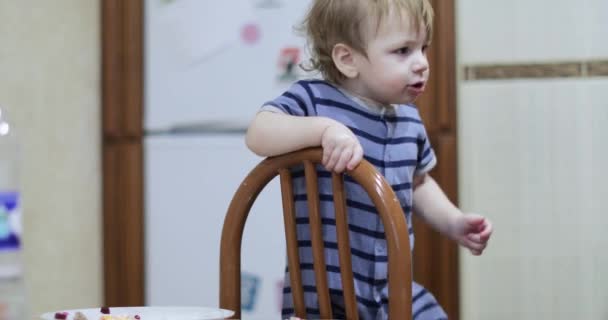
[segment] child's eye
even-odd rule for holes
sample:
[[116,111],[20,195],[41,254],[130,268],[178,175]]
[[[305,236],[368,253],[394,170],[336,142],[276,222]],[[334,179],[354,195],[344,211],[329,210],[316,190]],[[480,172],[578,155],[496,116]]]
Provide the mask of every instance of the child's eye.
[[403,55],[408,54],[410,51],[411,50],[407,47],[403,47],[398,49],[395,51],[395,53]]
[[429,46],[430,45],[423,45],[422,50],[422,51],[424,54],[427,50]]

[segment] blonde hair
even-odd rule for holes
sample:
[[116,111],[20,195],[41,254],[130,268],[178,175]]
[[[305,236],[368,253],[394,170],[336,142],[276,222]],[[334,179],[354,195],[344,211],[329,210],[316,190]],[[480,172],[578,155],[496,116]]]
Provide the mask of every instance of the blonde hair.
[[427,41],[431,40],[433,17],[433,10],[428,0],[314,0],[305,18],[297,30],[306,36],[311,57],[310,62],[300,66],[308,71],[319,71],[327,81],[338,83],[345,77],[336,67],[332,58],[332,50],[336,44],[343,43],[365,55],[367,39],[363,29],[375,21],[377,30],[381,22],[389,13],[394,11],[400,14],[406,13],[411,17],[417,32],[420,25],[424,26],[427,36]]

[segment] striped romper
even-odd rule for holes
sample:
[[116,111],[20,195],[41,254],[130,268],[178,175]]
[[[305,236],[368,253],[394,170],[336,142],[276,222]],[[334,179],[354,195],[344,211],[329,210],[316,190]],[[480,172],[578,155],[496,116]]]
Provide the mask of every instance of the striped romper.
[[[392,187],[400,201],[410,227],[411,221],[413,191],[412,186],[413,176],[427,172],[434,167],[436,160],[418,111],[414,105],[404,105],[380,109],[364,105],[361,100],[322,80],[303,80],[294,84],[279,97],[265,104],[264,110],[299,116],[321,116],[331,118],[345,125],[356,135],[364,150],[364,157],[382,173]],[[347,207],[356,298],[361,319],[388,319],[387,250],[383,226],[376,210],[366,192],[350,176],[345,176]],[[322,166],[318,165],[317,169],[324,244],[332,309],[334,318],[345,318],[337,246],[331,176]],[[294,196],[299,250],[307,318],[312,319],[319,317],[309,228],[305,181],[302,167],[293,168]],[[446,315],[431,293],[418,284],[413,282],[413,314],[415,320],[438,319],[447,319]],[[294,314],[288,270],[286,270],[282,312],[284,319]],[[410,244],[414,243],[413,233],[410,228]]]

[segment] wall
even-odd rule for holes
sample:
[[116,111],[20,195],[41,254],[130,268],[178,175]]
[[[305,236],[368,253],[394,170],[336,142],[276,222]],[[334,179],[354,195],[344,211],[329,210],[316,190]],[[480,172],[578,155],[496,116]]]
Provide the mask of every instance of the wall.
[[31,313],[35,315],[44,310],[49,310],[100,305],[102,300],[101,220],[100,209],[100,39],[99,1],[59,0],[47,1],[0,1],[0,105],[4,106],[12,116],[21,135],[23,150],[24,241],[26,269]]
[[[608,202],[604,183],[608,178],[608,144],[608,89],[608,2],[601,0],[488,1],[460,0],[457,4],[459,87],[459,178],[460,203],[465,210],[487,214],[494,221],[495,233],[487,251],[481,258],[461,251],[461,287],[462,319],[608,319],[608,237],[604,229],[608,224]],[[507,66],[514,64],[540,64],[536,69]],[[517,74],[535,77],[524,80]]]

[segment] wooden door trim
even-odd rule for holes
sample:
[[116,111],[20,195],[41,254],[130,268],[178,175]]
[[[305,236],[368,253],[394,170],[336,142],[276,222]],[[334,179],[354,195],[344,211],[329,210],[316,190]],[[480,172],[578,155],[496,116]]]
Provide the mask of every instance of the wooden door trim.
[[[431,173],[451,200],[457,204],[458,198],[457,154],[456,65],[455,38],[455,14],[454,0],[431,0],[435,12],[433,42],[429,50],[429,59],[431,74],[426,92],[417,103],[438,160],[438,165]],[[458,249],[457,245],[414,218],[414,227],[416,236],[414,254],[414,278],[434,294],[439,302],[448,314],[449,319],[458,319],[460,310],[459,291],[459,268]]]
[[136,306],[145,304],[144,288],[145,288],[143,179],[143,31],[143,0],[101,0],[102,80],[103,197],[103,247],[104,269],[104,304],[111,306]]

